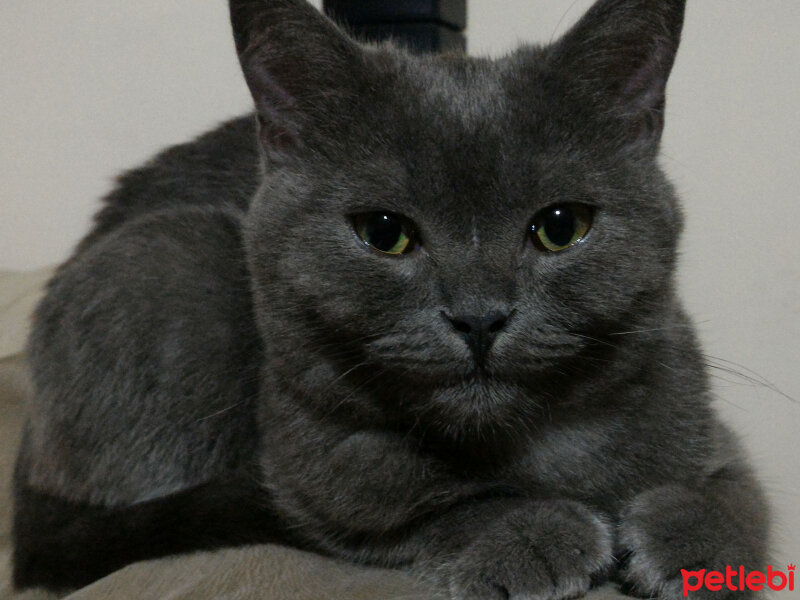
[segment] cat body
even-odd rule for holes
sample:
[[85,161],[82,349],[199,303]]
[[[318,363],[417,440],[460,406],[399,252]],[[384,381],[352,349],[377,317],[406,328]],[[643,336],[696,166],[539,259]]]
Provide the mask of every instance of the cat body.
[[[302,1],[231,1],[231,15],[240,60],[256,106],[256,117],[243,117],[126,175],[98,216],[95,228],[53,279],[37,312],[30,348],[36,392],[16,471],[15,572],[17,584],[77,585],[139,558],[225,544],[278,541],[362,563],[414,568],[447,588],[453,598],[570,598],[610,575],[641,593],[681,596],[680,568],[760,567],[765,557],[767,512],[761,493],[733,437],[711,412],[705,370],[691,326],[675,296],[673,274],[681,219],[676,195],[656,163],[666,81],[678,43],[684,9],[682,1],[601,0],[563,39],[548,47],[525,47],[496,61],[455,56],[416,57],[388,46],[360,47]],[[92,543],[96,554],[65,558],[60,550],[80,539]]]

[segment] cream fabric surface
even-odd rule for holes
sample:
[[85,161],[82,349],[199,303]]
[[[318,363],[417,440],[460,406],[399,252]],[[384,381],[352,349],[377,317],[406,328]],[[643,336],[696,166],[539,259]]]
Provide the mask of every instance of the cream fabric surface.
[[[189,600],[219,599],[234,600],[435,600],[443,597],[403,572],[359,567],[284,547],[265,545],[200,553],[143,562],[131,565],[65,597],[64,600],[150,599]],[[10,479],[17,445],[24,418],[25,397],[30,391],[23,354],[29,323],[29,316],[51,271],[41,270],[29,273],[0,273],[0,600],[53,600],[60,597],[37,589],[15,594],[10,585],[10,534],[11,512]],[[623,598],[613,587],[608,586],[589,593],[590,600],[611,600]]]

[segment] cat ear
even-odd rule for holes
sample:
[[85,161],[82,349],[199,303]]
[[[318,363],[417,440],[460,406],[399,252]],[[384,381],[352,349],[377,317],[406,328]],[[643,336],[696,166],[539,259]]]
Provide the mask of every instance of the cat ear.
[[583,101],[588,100],[595,110],[606,114],[610,113],[622,127],[620,133],[621,142],[651,148],[657,146],[664,126],[665,89],[679,43],[685,9],[685,0],[598,0],[581,20],[566,33],[553,49],[553,57],[559,69],[566,69],[577,82]]
[[238,57],[258,115],[260,141],[269,159],[279,161],[318,139],[336,134],[328,130],[348,112],[343,109],[349,100],[359,94],[360,75],[364,69],[363,51],[332,22],[304,0],[230,0],[229,7]]

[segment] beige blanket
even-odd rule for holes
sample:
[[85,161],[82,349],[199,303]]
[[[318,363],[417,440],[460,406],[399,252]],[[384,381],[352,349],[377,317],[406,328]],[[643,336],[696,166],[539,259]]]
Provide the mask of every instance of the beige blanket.
[[[131,565],[67,596],[67,600],[95,600],[121,598],[144,600],[156,599],[297,600],[417,600],[442,598],[439,594],[416,581],[408,574],[396,571],[364,568],[277,546],[265,545],[194,554],[143,562]],[[29,273],[0,273],[0,600],[51,600],[59,596],[38,590],[15,594],[10,585],[10,523],[11,517],[10,478],[17,444],[24,417],[25,398],[30,389],[26,376],[23,352],[32,308],[40,296],[42,286],[49,276],[49,269]],[[592,600],[609,600],[622,597],[610,585],[590,593]]]

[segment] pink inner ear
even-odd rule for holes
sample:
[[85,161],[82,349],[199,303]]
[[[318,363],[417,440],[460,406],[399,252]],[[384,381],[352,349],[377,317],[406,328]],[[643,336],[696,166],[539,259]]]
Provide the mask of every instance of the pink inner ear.
[[258,60],[257,56],[243,60],[242,64],[244,75],[257,109],[260,113],[265,114],[270,118],[276,117],[280,111],[293,108],[295,100],[287,90],[283,88]]
[[624,111],[628,116],[629,124],[626,136],[628,145],[635,145],[640,142],[652,143],[660,138],[663,130],[666,79],[664,74],[669,72],[669,62],[674,53],[669,51],[667,42],[659,41],[640,66],[627,77],[620,91],[620,99],[624,106]]
[[268,141],[265,141],[262,137],[262,142],[268,143],[273,151],[282,153],[287,151],[296,146],[296,137],[287,130],[279,127],[274,129],[268,137]]
[[650,144],[660,139],[663,129],[664,122],[663,111],[658,109],[644,109],[629,120],[630,124],[627,130],[625,140],[626,145],[634,146],[641,142],[643,143]]
[[657,44],[653,52],[648,56],[646,61],[628,77],[622,91],[622,96],[625,100],[636,103],[637,107],[646,110],[662,110],[665,85],[664,73],[668,70],[668,65],[664,65],[674,53],[668,52],[666,43],[662,42]]
[[259,129],[259,138],[262,146],[268,155],[272,156],[284,154],[298,147],[299,143],[298,136],[287,127],[281,125],[275,114],[268,116],[259,113],[258,117]]
[[243,70],[255,104],[258,117],[260,142],[267,154],[273,156],[280,155],[299,147],[299,138],[292,126],[296,101],[276,80],[266,69],[255,60],[245,60],[243,64]]

